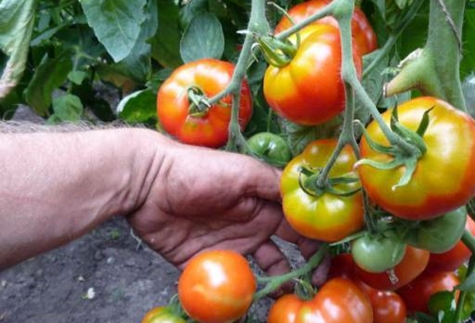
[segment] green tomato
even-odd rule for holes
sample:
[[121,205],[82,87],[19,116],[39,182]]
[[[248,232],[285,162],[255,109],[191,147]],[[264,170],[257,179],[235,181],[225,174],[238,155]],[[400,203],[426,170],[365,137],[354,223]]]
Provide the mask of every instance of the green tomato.
[[467,216],[467,211],[465,206],[463,206],[442,216],[430,220],[420,221],[406,221],[402,220],[398,222],[398,231],[405,242],[417,248],[428,250],[433,253],[442,253],[451,249],[461,238],[466,224]]
[[354,240],[351,245],[351,253],[355,263],[359,267],[364,270],[371,273],[381,273],[393,268],[400,263],[404,256],[405,255],[406,245],[394,231],[387,231],[381,234],[372,235],[368,233]]
[[274,166],[280,167],[284,167],[292,158],[292,154],[290,149],[286,141],[281,137],[275,134],[268,132],[262,132],[254,135],[248,139],[247,143],[251,154],[260,159]]

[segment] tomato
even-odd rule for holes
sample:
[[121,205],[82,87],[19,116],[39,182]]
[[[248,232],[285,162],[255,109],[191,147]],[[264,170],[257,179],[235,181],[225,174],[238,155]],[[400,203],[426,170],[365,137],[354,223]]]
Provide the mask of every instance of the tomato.
[[329,279],[337,277],[344,277],[349,278],[356,283],[361,290],[369,297],[373,310],[373,323],[405,323],[407,311],[403,300],[395,291],[379,290],[366,284],[357,278],[355,269],[356,267],[352,256],[348,253],[341,253],[331,259],[331,264],[328,275]]
[[389,231],[384,233],[374,235],[366,234],[352,241],[351,246],[351,253],[355,264],[364,270],[369,272],[378,273],[384,272],[394,267],[401,262],[404,256],[406,248],[406,244],[397,236],[395,232]]
[[[345,106],[345,97],[344,86],[340,76],[341,64],[341,46],[338,28],[329,25],[315,24],[306,27],[300,31],[300,45],[293,57],[287,65],[279,67],[270,65],[265,72],[263,83],[263,90],[265,98],[270,107],[280,116],[295,123],[305,125],[314,125],[323,123],[333,118],[342,112]],[[354,60],[357,71],[360,76],[362,63],[361,55],[354,50]],[[295,44],[297,36],[293,35],[288,39]]]
[[400,229],[402,235],[405,242],[415,247],[428,250],[433,253],[442,253],[454,247],[460,240],[464,231],[467,217],[467,212],[465,206],[464,206],[434,219],[422,221],[418,221],[416,226],[413,225],[412,221],[407,221],[406,225],[402,225]]
[[366,294],[353,282],[347,278],[337,277],[328,281],[322,286],[313,299],[304,303],[300,309],[295,322],[298,323],[338,323],[342,322],[363,323],[373,322],[373,313],[370,301]]
[[410,313],[417,312],[415,311],[429,313],[429,302],[431,296],[438,292],[445,291],[453,291],[454,289],[460,282],[459,278],[452,272],[441,272],[433,273],[425,272],[407,285],[396,291],[404,300]]
[[[376,168],[367,164],[360,164],[357,168],[363,187],[370,198],[388,212],[398,217],[413,220],[426,220],[442,215],[468,203],[475,193],[475,126],[475,121],[467,114],[454,108],[448,103],[433,97],[420,97],[408,101],[398,106],[398,112],[400,124],[409,129],[416,131],[425,112],[431,109],[429,113],[430,121],[422,139],[427,147],[427,151],[417,162],[416,169],[407,185],[396,186],[407,168],[403,166],[384,170]],[[363,136],[360,146],[362,158],[378,162],[389,162],[394,158],[384,153],[377,152],[369,146],[367,138]],[[382,145],[388,145],[388,141],[378,124],[374,121],[367,126],[368,137]],[[381,115],[384,121],[389,124],[393,110],[388,110]]]
[[267,323],[295,323],[298,313],[300,309],[305,301],[301,299],[295,294],[285,294],[277,299],[272,305],[267,316]]
[[[462,241],[459,241],[454,247],[447,251],[439,254],[431,253],[429,260],[429,263],[426,270],[429,271],[454,271],[466,262],[468,261],[471,255],[471,252]],[[471,217],[467,217],[467,220],[465,228],[473,235],[475,235],[475,221]]]
[[186,323],[186,320],[174,314],[168,307],[164,306],[158,306],[148,311],[142,319],[141,323]]
[[418,249],[408,245],[404,256],[400,263],[396,265],[393,269],[382,273],[370,273],[356,266],[355,271],[357,277],[365,283],[374,288],[381,290],[395,290],[409,283],[422,273],[427,266],[429,260],[430,252],[423,249]]
[[[283,212],[290,225],[302,235],[309,238],[327,241],[337,241],[361,229],[364,225],[364,217],[363,198],[361,190],[349,196],[336,195],[328,191],[318,192],[311,187],[314,182],[314,177],[308,175],[305,171],[317,172],[326,165],[337,144],[337,139],[324,139],[311,142],[300,155],[293,158],[283,170],[280,186],[281,191]],[[329,178],[353,175],[353,168],[356,158],[352,149],[348,144],[340,153],[329,174]],[[359,186],[358,182],[336,184],[333,188],[346,192],[356,190]]]
[[283,167],[292,159],[292,154],[290,149],[286,141],[281,137],[279,135],[268,132],[263,132],[252,135],[247,141],[250,152],[256,157],[263,160],[268,163],[275,166],[279,167]]
[[[376,49],[377,47],[377,37],[365,14],[359,7],[355,7],[352,19],[352,34],[353,40],[356,44],[360,53],[364,55]],[[313,0],[309,1],[303,2],[294,6],[288,10],[288,17],[289,15],[295,24],[300,22],[319,11],[331,1],[329,0]],[[281,32],[289,28],[293,25],[291,21],[285,16],[284,16],[275,28],[275,33]],[[323,23],[338,27],[338,23],[336,19],[330,16],[327,16],[315,22],[318,23]]]
[[[219,147],[225,144],[228,138],[228,131],[231,115],[232,99],[231,95],[226,96],[217,103],[208,108],[198,109],[196,104],[193,104],[188,94],[191,90],[196,97],[204,96],[210,98],[219,93],[229,85],[234,71],[234,64],[214,59],[201,59],[183,65],[176,69],[160,87],[157,96],[157,113],[160,123],[164,130],[184,143],[210,147]],[[245,128],[252,115],[252,97],[247,81],[243,80],[240,96],[239,121],[241,129]]]
[[240,254],[230,250],[212,250],[203,252],[192,258],[179,277],[178,286],[178,296],[182,306],[186,313],[193,319],[203,323],[210,323],[231,322],[239,318],[245,314],[249,308],[252,302],[253,295],[256,289],[256,281],[248,261]]

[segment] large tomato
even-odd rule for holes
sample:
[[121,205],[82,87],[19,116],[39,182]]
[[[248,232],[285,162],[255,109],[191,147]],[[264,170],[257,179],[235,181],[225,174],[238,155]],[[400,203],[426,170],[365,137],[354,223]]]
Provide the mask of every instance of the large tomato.
[[[356,6],[352,17],[352,33],[353,39],[360,53],[364,55],[376,49],[377,47],[377,37],[372,27],[368,21],[365,14],[359,7]],[[303,2],[294,6],[288,10],[288,15],[292,19],[293,23],[292,23],[287,16],[284,16],[275,28],[275,33],[281,32],[291,27],[292,25],[300,22],[312,15],[316,13],[332,1],[329,0],[313,0],[309,1]],[[338,27],[338,23],[336,19],[330,16],[328,16],[316,21],[316,23],[323,23]]]
[[425,272],[407,285],[396,291],[404,300],[406,304],[408,312],[412,313],[415,312],[422,312],[429,313],[429,302],[431,296],[438,292],[447,291],[452,292],[456,286],[461,282],[454,272],[439,272],[435,273]]
[[[390,169],[378,169],[368,164],[362,164],[357,167],[362,184],[371,199],[387,211],[401,218],[422,220],[437,217],[466,204],[475,194],[475,131],[475,121],[467,114],[454,108],[448,103],[433,97],[420,97],[403,103],[397,108],[400,124],[414,131],[418,128],[425,112],[429,110],[429,122],[422,139],[428,151],[418,159],[415,171],[408,184],[397,186],[407,167],[402,166]],[[361,141],[361,156],[372,161],[385,163],[393,160],[393,156],[373,150],[364,136]],[[373,121],[367,128],[368,137],[382,145],[388,145],[388,141],[377,122]],[[393,110],[389,110],[381,115],[385,122],[389,125]]]
[[301,307],[296,318],[296,323],[339,323],[343,322],[362,323],[373,322],[373,313],[370,301],[367,295],[351,280],[347,278],[337,277],[326,282],[319,290],[313,299],[304,303]]
[[295,323],[299,311],[305,301],[300,298],[295,294],[285,294],[277,299],[272,305],[267,316],[267,323]]
[[[468,247],[460,240],[454,247],[447,251],[442,253],[431,253],[429,260],[429,263],[426,270],[435,272],[454,271],[466,262],[468,261],[472,253]],[[471,217],[467,217],[467,222],[465,228],[467,230],[473,235],[475,235],[475,221]]]
[[[282,117],[297,124],[308,125],[314,125],[322,123],[331,119],[343,111],[345,106],[345,95],[344,88],[340,73],[341,67],[341,46],[338,28],[323,24],[315,24],[306,27],[300,31],[300,44],[295,54],[288,64],[281,67],[270,65],[264,74],[263,89],[265,98],[271,108]],[[354,50],[354,60],[358,73],[361,73],[362,60],[361,55]],[[288,39],[296,45],[296,35],[291,35]]]
[[[219,147],[225,144],[228,138],[229,125],[231,116],[232,99],[231,95],[226,96],[217,103],[209,107],[202,107],[198,104],[193,104],[189,93],[197,98],[202,96],[210,98],[219,93],[229,85],[234,71],[234,65],[228,62],[214,59],[203,59],[187,63],[176,69],[160,87],[157,96],[157,113],[160,123],[164,130],[184,143],[212,147]],[[239,124],[243,130],[252,116],[252,99],[250,90],[247,82],[243,81],[241,89],[239,116]]]
[[[284,169],[281,178],[281,191],[283,212],[290,225],[299,233],[309,238],[327,241],[337,241],[361,229],[364,225],[364,217],[363,198],[361,190],[349,196],[337,195],[328,191],[319,192],[311,187],[316,179],[309,174],[315,172],[314,177],[324,167],[338,144],[336,139],[322,139],[311,142],[300,155],[293,158]],[[331,170],[329,176],[331,178],[354,175],[353,168],[356,158],[352,149],[348,144],[341,152]],[[344,192],[356,190],[359,186],[359,182],[335,184],[334,188]]]
[[245,314],[252,303],[253,295],[256,289],[256,280],[248,262],[243,256],[233,251],[227,250],[213,250],[203,252],[191,259],[180,276],[178,283],[178,296],[182,306],[186,313],[193,319],[203,323],[217,323],[231,322],[239,318]]
[[395,290],[407,284],[413,280],[423,272],[427,266],[429,260],[430,252],[426,250],[415,248],[411,246],[407,246],[403,259],[393,269],[383,273],[371,273],[364,270],[357,266],[355,269],[356,276],[365,283],[374,288],[381,290]]

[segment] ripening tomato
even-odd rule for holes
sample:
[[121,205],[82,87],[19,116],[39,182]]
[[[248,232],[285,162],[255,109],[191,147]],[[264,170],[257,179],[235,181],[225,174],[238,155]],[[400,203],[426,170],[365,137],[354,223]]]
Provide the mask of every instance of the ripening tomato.
[[423,249],[418,249],[408,245],[406,248],[405,254],[402,260],[394,268],[383,273],[370,273],[356,266],[355,271],[357,277],[365,283],[374,288],[381,290],[395,290],[407,284],[413,280],[423,272],[427,266],[429,260],[430,252]]
[[[417,161],[416,168],[408,184],[396,186],[407,168],[403,166],[389,169],[378,169],[368,164],[360,164],[357,168],[363,187],[370,198],[384,209],[395,216],[411,220],[426,220],[440,216],[464,205],[475,195],[475,127],[475,121],[468,114],[456,109],[446,102],[433,97],[418,97],[399,105],[397,109],[400,124],[405,127],[415,132],[419,125],[425,112],[430,110],[428,126],[422,138],[427,150]],[[371,148],[365,135],[360,142],[361,157],[375,162],[386,163],[392,161],[393,157],[385,153],[378,152]],[[367,126],[368,137],[378,144],[388,146],[388,140],[375,120]],[[393,110],[391,109],[382,114],[383,121],[389,125]]]
[[[265,98],[270,107],[280,116],[295,123],[305,125],[314,125],[323,123],[333,118],[342,112],[345,106],[345,98],[344,85],[340,75],[341,65],[341,47],[339,29],[330,25],[320,24],[314,24],[304,28],[299,32],[300,38],[300,44],[290,62],[283,66],[269,65],[265,73],[263,83],[263,90]],[[358,75],[361,75],[362,59],[354,46],[353,56]],[[297,39],[295,34],[288,38],[290,42],[296,45]]]
[[[281,178],[280,188],[281,192],[283,212],[287,220],[293,229],[305,237],[332,242],[337,241],[361,229],[364,225],[364,217],[363,198],[361,190],[349,196],[340,195],[324,190],[320,192],[315,187],[315,176],[318,176],[318,171],[325,166],[337,145],[337,139],[322,139],[311,142],[300,155],[293,158],[284,169]],[[330,179],[345,176],[353,176],[353,166],[356,161],[356,157],[351,147],[348,145],[343,148],[329,174]],[[335,184],[333,188],[342,192],[356,191],[360,187],[358,182]],[[311,175],[307,172],[316,172]]]
[[253,295],[256,289],[256,281],[248,261],[240,254],[230,250],[212,250],[200,253],[191,259],[180,276],[178,283],[178,296],[182,306],[186,313],[193,319],[203,323],[222,323],[235,321],[246,313],[252,303]]
[[429,313],[429,302],[431,296],[438,292],[447,291],[452,292],[456,286],[461,282],[454,272],[438,272],[434,273],[428,272],[424,272],[412,282],[405,286],[397,290],[397,292],[404,300],[407,306],[407,309],[409,313],[420,312]]
[[[230,82],[234,71],[234,65],[229,62],[213,59],[201,59],[183,65],[176,69],[160,87],[157,96],[157,113],[160,123],[164,130],[182,142],[189,144],[211,147],[219,147],[225,144],[228,138],[229,126],[232,108],[232,95],[227,95],[215,104],[209,107],[194,103],[193,97],[197,100],[201,97],[211,98],[226,88]],[[240,96],[239,121],[241,129],[245,128],[252,115],[252,96],[246,80],[242,84]]]
[[337,277],[326,282],[318,291],[315,297],[311,300],[306,302],[300,307],[295,323],[339,323],[343,322],[362,323],[373,322],[373,312],[369,298],[353,281],[347,278]]
[[[462,265],[468,261],[472,253],[468,247],[460,240],[454,247],[447,251],[442,253],[430,253],[429,263],[426,270],[434,272],[443,272],[454,271]],[[465,229],[475,236],[475,221],[468,215]]]
[[295,323],[298,313],[300,309],[305,301],[300,298],[295,294],[285,294],[277,299],[272,305],[267,316],[267,323]]
[[186,320],[182,318],[174,313],[166,306],[160,306],[153,308],[146,313],[142,319],[140,323],[186,323]]
[[[352,37],[360,53],[364,55],[376,49],[377,47],[377,37],[364,12],[359,7],[355,7],[352,19]],[[311,0],[296,5],[288,10],[288,16],[292,19],[293,23],[292,23],[287,16],[284,16],[275,28],[275,33],[281,32],[291,27],[294,23],[296,24],[316,13],[332,1],[328,0]],[[316,23],[323,23],[338,27],[338,23],[336,19],[330,16],[328,16],[316,21]]]

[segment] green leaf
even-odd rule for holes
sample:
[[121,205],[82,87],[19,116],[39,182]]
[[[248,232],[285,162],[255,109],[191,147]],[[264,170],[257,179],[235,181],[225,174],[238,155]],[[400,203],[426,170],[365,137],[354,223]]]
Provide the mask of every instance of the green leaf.
[[225,45],[224,35],[220,21],[213,13],[203,13],[192,19],[184,34],[180,43],[180,53],[184,62],[189,62],[204,58],[211,58],[220,59],[224,51],[224,43]]
[[71,71],[68,75],[68,79],[75,84],[79,85],[87,78],[89,74],[87,72],[79,70],[75,71]]
[[79,121],[83,114],[84,108],[80,98],[75,95],[71,94],[67,94],[62,96],[55,98],[52,103],[53,105],[53,109],[55,117],[63,121]]
[[21,78],[25,69],[27,59],[29,50],[29,45],[34,25],[37,0],[0,0],[0,48],[9,58],[3,69],[0,79],[0,100],[8,95],[9,92],[17,85]]
[[209,12],[208,0],[194,0],[189,2],[184,6],[180,9],[179,16],[179,23],[181,28],[184,29],[189,25],[193,18],[203,13]]
[[156,117],[156,97],[155,93],[148,89],[146,90],[138,91],[131,94],[122,99],[117,108],[119,114],[119,118],[127,122],[134,123],[142,123]]
[[461,62],[460,71],[462,79],[471,73],[475,71],[475,55],[472,53],[475,53],[475,41],[473,41],[473,36],[475,33],[475,8],[467,8],[465,11],[464,23],[463,28],[462,38],[463,48],[463,56]]
[[179,11],[177,6],[170,0],[157,0],[158,14],[158,26],[157,33],[151,41],[152,47],[152,58],[165,67],[173,68],[182,64],[182,62],[179,51],[181,35],[178,24],[178,17]]
[[120,61],[129,55],[134,47],[139,37],[141,30],[140,26],[146,18],[144,8],[146,4],[146,0],[137,0],[133,1],[125,0],[82,0],[80,2],[87,19],[88,23],[93,29],[98,39],[104,46],[115,62]]
[[475,293],[475,271],[473,271],[468,274],[468,275],[463,281],[462,283],[457,286],[457,289],[468,292],[473,293]]
[[25,90],[25,97],[26,101],[34,110],[39,116],[46,116],[49,108],[52,102],[52,91],[64,83],[69,73],[72,69],[72,63],[70,57],[70,53],[67,51],[63,51],[58,57],[52,58],[44,57],[41,63],[37,68],[28,86]]

